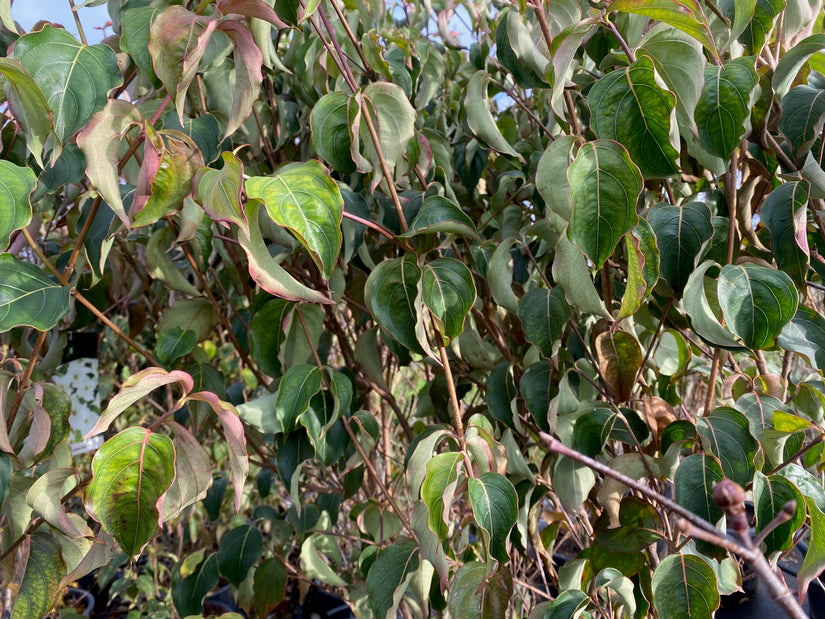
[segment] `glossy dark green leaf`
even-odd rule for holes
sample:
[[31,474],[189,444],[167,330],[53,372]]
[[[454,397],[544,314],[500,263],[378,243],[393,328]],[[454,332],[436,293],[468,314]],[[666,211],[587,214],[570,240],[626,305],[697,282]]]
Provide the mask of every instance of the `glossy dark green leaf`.
[[672,143],[671,117],[675,104],[674,94],[660,88],[656,83],[653,63],[650,58],[643,56],[627,68],[614,71],[599,79],[589,93],[588,101],[592,114],[592,127],[598,138],[618,141],[625,147],[645,178],[663,178],[673,174],[679,169],[676,162],[679,153]]
[[573,430],[573,448],[590,457],[596,456],[602,452],[609,438],[613,425],[616,420],[616,415],[614,411],[606,406],[596,405],[577,418]]
[[753,19],[743,32],[739,37],[739,41],[745,45],[749,54],[758,55],[765,43],[767,34],[772,29],[774,22],[779,14],[785,7],[785,0],[757,0],[755,4]]
[[344,174],[354,172],[356,168],[350,153],[351,145],[347,112],[348,96],[341,92],[335,92],[324,95],[311,110],[310,125],[312,133],[313,145],[317,153],[337,171]]
[[171,110],[162,116],[163,128],[180,131],[190,138],[199,149],[206,164],[212,164],[221,154],[220,148],[223,135],[217,118],[212,113],[206,113],[194,118],[184,118],[182,124],[174,111]]
[[308,408],[312,397],[320,391],[322,377],[321,372],[317,366],[308,364],[300,364],[289,368],[279,384],[278,397],[275,407],[275,411],[286,434],[292,432],[298,419]]
[[463,465],[464,457],[461,452],[447,452],[433,456],[427,464],[427,475],[421,487],[421,497],[427,507],[429,513],[428,524],[430,529],[441,539],[446,539],[449,531],[450,514],[452,505],[452,500],[455,494],[460,469]]
[[601,527],[594,531],[598,542],[610,551],[620,553],[632,553],[641,552],[647,547],[663,538],[663,526],[662,517],[653,506],[635,497],[630,496],[622,500],[619,513],[620,526],[615,528]]
[[268,302],[255,312],[250,323],[249,332],[251,355],[263,372],[272,377],[278,377],[281,372],[281,363],[278,356],[281,346],[286,336],[284,329],[284,320],[293,307],[293,303],[283,299],[275,299]]
[[647,219],[656,236],[659,253],[660,275],[677,295],[681,294],[696,266],[696,262],[706,242],[710,240],[713,234],[710,209],[702,202],[691,202],[675,206],[660,204],[650,210]]
[[646,219],[640,219],[636,226],[625,238],[625,248],[627,263],[627,279],[617,320],[631,316],[639,310],[643,303],[650,295],[660,276],[660,253],[657,243],[657,238],[653,229]]
[[780,104],[781,112],[779,123],[779,129],[788,139],[791,145],[794,158],[798,161],[803,161],[815,140],[820,134],[825,123],[825,90],[806,85],[801,85],[793,88],[782,100]]
[[813,309],[800,305],[791,321],[785,325],[775,342],[784,349],[804,355],[818,369],[825,371],[825,318]]
[[473,134],[482,140],[491,148],[501,153],[515,157],[521,160],[521,156],[505,138],[496,123],[490,110],[490,103],[487,88],[491,78],[487,72],[480,70],[473,75],[467,85],[465,97],[465,108],[467,116],[467,123]]
[[802,526],[806,518],[806,512],[804,498],[794,484],[781,475],[777,474],[766,476],[758,471],[754,478],[753,491],[757,533],[766,527],[779,513],[785,505],[791,501],[796,501],[796,508],[791,519],[778,526],[768,533],[764,541],[768,555],[776,551],[789,549],[793,545],[795,532]]
[[489,565],[476,561],[463,564],[458,570],[451,581],[448,602],[448,607],[452,617],[472,617],[480,619],[504,619],[513,593],[513,584],[510,570],[502,567],[491,574]]
[[6,452],[0,452],[0,505],[5,500],[9,493],[13,472],[11,457]]
[[217,554],[211,553],[199,562],[190,573],[182,577],[180,566],[176,566],[172,582],[171,593],[175,608],[182,617],[201,614],[203,610],[203,600],[207,593],[215,587],[219,581]]
[[515,401],[517,394],[513,376],[512,365],[505,361],[500,363],[493,369],[488,378],[486,396],[489,414],[492,418],[502,422],[508,426],[512,427],[514,423],[514,415],[516,414]]
[[317,161],[312,160],[304,163],[290,164],[278,170],[274,177],[253,177],[244,182],[245,191],[250,198],[257,198],[263,201],[272,220],[292,231],[305,248],[309,251],[325,278],[329,278],[335,265],[342,242],[341,223],[343,208],[343,199],[337,185],[329,176],[325,167]]
[[709,28],[707,19],[700,3],[696,0],[615,0],[610,6],[610,10],[631,13],[637,13],[668,24],[686,33],[706,47],[714,56],[718,56],[714,40]]
[[90,120],[94,113],[102,109],[106,104],[108,92],[119,85],[122,80],[115,53],[110,47],[102,44],[82,45],[67,31],[61,28],[55,28],[47,24],[41,30],[20,37],[15,44],[14,54],[32,76],[44,94],[54,114],[54,124],[56,132],[61,141],[67,141]]
[[459,206],[443,196],[426,196],[423,201],[420,210],[410,225],[408,236],[416,236],[429,233],[447,233],[460,234],[477,237],[478,233],[471,218],[463,212]]
[[77,143],[65,145],[60,155],[51,167],[47,166],[37,178],[37,185],[31,197],[32,202],[38,201],[47,194],[58,190],[68,183],[80,183],[84,177],[87,163],[85,157],[77,145]]
[[522,323],[526,339],[539,348],[543,355],[549,358],[553,355],[553,344],[561,338],[565,326],[570,317],[570,310],[565,298],[564,291],[559,287],[555,287],[551,290],[540,288],[534,288],[522,297],[519,306],[518,315]]
[[697,429],[707,450],[718,459],[726,477],[743,486],[747,485],[752,480],[755,469],[755,459],[759,448],[759,444],[749,431],[749,422],[743,414],[733,409],[725,408],[717,408],[709,416],[696,418]]
[[185,330],[178,326],[159,333],[155,348],[155,352],[159,361],[165,364],[168,364],[175,360],[188,354],[193,350],[198,340],[197,335],[194,330],[187,329]]
[[807,204],[809,195],[809,184],[805,181],[786,182],[772,191],[765,200],[760,211],[761,221],[771,233],[771,248],[778,267],[790,276],[797,286],[804,287],[809,266],[809,257],[810,253],[807,236]]
[[720,273],[718,285],[719,302],[728,327],[733,333],[740,337],[746,346],[753,349],[762,349],[772,346],[776,337],[793,317],[797,309],[798,295],[792,281],[784,272],[752,264],[743,265],[726,265]]
[[558,394],[558,388],[551,363],[545,359],[530,366],[522,375],[519,385],[519,391],[525,402],[526,407],[538,425],[545,431],[549,430],[547,417],[551,398]]
[[0,258],[0,332],[6,332],[17,326],[30,326],[43,332],[52,329],[69,309],[69,288],[58,285],[46,276],[44,272],[33,264],[21,261],[9,254],[2,254]]
[[242,525],[227,532],[221,540],[218,552],[218,565],[221,575],[234,585],[239,586],[246,576],[250,568],[257,563],[263,552],[263,538],[256,526]]
[[488,542],[488,554],[502,565],[509,560],[506,543],[512,528],[515,524],[518,516],[518,498],[515,490],[509,479],[498,473],[490,472],[481,474],[478,478],[470,478],[468,482],[468,491],[475,521],[483,531]]
[[721,599],[717,589],[717,580],[713,570],[704,559],[693,555],[671,554],[663,559],[654,572],[652,580],[653,604],[661,616],[670,619],[712,619]]
[[288,576],[286,565],[281,557],[271,557],[264,560],[255,571],[254,582],[254,591],[255,609],[257,616],[267,616],[285,598]]
[[365,298],[377,322],[395,339],[412,351],[421,353],[423,352],[416,335],[418,309],[416,303],[421,272],[414,260],[397,258],[380,263],[371,273],[365,286]]
[[753,93],[758,83],[758,79],[754,67],[754,58],[742,57],[727,62],[720,66],[716,65],[708,65],[704,75],[705,83],[694,114],[698,129],[700,144],[710,153],[727,161],[742,138],[750,132],[750,117]]
[[378,556],[367,574],[366,582],[370,608],[377,619],[386,619],[394,616],[410,580],[418,569],[420,562],[418,545],[414,540],[402,537],[386,548],[379,552]]
[[26,562],[23,578],[16,596],[12,598],[14,604],[10,615],[12,619],[40,619],[48,615],[49,611],[56,601],[56,597],[61,579],[66,573],[66,564],[62,556],[60,544],[49,534],[40,532],[29,536],[30,548]]
[[614,333],[610,331],[606,331],[598,335],[595,344],[600,373],[620,402],[624,402],[629,399],[636,384],[636,377],[642,362],[642,351],[637,339],[631,333],[619,330]]
[[718,462],[710,456],[702,454],[693,454],[681,462],[674,476],[675,499],[678,504],[711,523],[716,523],[722,516],[722,512],[712,499],[712,490],[713,484],[723,480],[723,472]]
[[0,204],[4,205],[0,213],[0,248],[5,249],[9,243],[9,237],[12,232],[28,225],[32,216],[30,200],[30,195],[34,189],[37,179],[30,168],[17,166],[8,161],[0,160]]
[[432,313],[444,344],[447,344],[463,331],[464,321],[476,299],[476,289],[472,274],[467,266],[459,260],[452,258],[437,258],[426,263],[422,270],[421,286],[423,303]]
[[596,269],[600,269],[613,252],[621,237],[635,226],[638,220],[635,209],[637,199],[643,187],[642,178],[638,169],[622,146],[616,142],[608,140],[598,140],[583,145],[567,172],[573,206],[571,212],[568,236],[594,264]]
[[86,509],[118,542],[125,553],[132,556],[138,554],[142,548],[158,531],[158,501],[171,485],[175,475],[175,451],[172,441],[166,436],[154,433],[139,427],[131,427],[114,436],[101,446],[92,460],[92,480],[86,491]]

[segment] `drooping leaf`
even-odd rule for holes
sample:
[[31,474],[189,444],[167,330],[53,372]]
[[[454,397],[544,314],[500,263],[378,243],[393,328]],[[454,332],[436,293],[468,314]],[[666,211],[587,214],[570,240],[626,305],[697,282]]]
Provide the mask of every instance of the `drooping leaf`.
[[511,529],[515,525],[518,515],[518,498],[515,490],[510,481],[500,473],[489,472],[468,480],[468,491],[475,521],[482,530],[488,542],[489,555],[503,565],[509,560],[506,543]]
[[250,340],[251,354],[262,371],[272,377],[278,377],[281,372],[281,363],[277,355],[286,336],[284,329],[284,320],[294,306],[292,302],[282,299],[275,299],[268,302],[255,312],[250,323],[249,336]]
[[788,92],[801,67],[805,64],[812,55],[825,49],[825,34],[817,34],[808,37],[797,43],[783,54],[778,62],[772,78],[773,95],[778,99],[783,98]]
[[298,419],[308,408],[311,398],[320,391],[322,375],[317,366],[306,364],[291,366],[286,372],[279,386],[278,397],[275,408],[276,415],[279,419],[285,432],[289,433],[293,430]]
[[785,505],[791,501],[795,501],[796,505],[791,518],[787,521],[777,526],[766,536],[764,541],[768,555],[776,551],[789,549],[794,541],[794,534],[805,521],[806,513],[804,498],[794,484],[781,475],[777,474],[767,476],[757,471],[754,477],[753,490],[757,533],[763,529],[778,515]]
[[771,233],[771,248],[778,267],[790,276],[797,286],[804,287],[809,266],[810,251],[807,236],[807,209],[809,186],[806,180],[784,183],[772,191],[765,200],[760,211],[761,221]]
[[515,242],[514,238],[509,238],[502,241],[495,249],[487,264],[486,276],[488,285],[494,301],[509,311],[514,313],[518,312],[518,300],[512,288],[513,278],[513,258],[510,251]]
[[565,223],[569,222],[571,207],[569,185],[566,176],[558,174],[558,170],[567,168],[574,159],[572,152],[578,141],[574,136],[561,136],[550,143],[540,158],[536,171],[536,188],[551,211],[560,217]]
[[162,363],[169,364],[175,360],[188,354],[192,351],[197,343],[197,334],[193,331],[188,329],[184,330],[180,327],[175,327],[160,333],[156,342],[155,351],[158,360]]
[[148,77],[158,83],[156,78],[151,55],[149,50],[150,30],[154,18],[160,13],[160,9],[149,6],[131,8],[123,12],[120,17],[121,36],[119,41],[121,50],[130,55],[139,69]]
[[369,605],[376,619],[386,619],[394,616],[410,581],[419,567],[420,562],[418,545],[414,540],[402,537],[386,548],[380,551],[375,561],[367,574],[366,583],[369,596]]
[[684,302],[686,312],[690,319],[693,329],[700,337],[716,346],[731,349],[742,349],[741,345],[730,331],[721,323],[722,311],[719,306],[717,290],[718,276],[720,268],[718,264],[709,260],[702,262],[691,274],[685,287]]
[[793,317],[797,309],[798,295],[795,287],[790,279],[784,272],[753,264],[725,265],[720,274],[718,284],[719,303],[729,329],[743,340],[745,345],[753,349],[760,349],[772,346],[776,337]]
[[108,92],[122,83],[115,53],[111,48],[103,44],[83,45],[64,29],[51,27],[48,23],[41,30],[19,37],[14,48],[14,55],[32,76],[45,96],[54,114],[54,128],[61,141],[67,142],[99,111],[106,105]]
[[596,269],[600,269],[613,252],[620,239],[637,224],[638,218],[635,211],[636,201],[643,187],[640,172],[624,148],[616,142],[608,140],[598,140],[583,145],[567,172],[573,206],[568,231],[568,238],[578,246],[593,263]]
[[650,210],[647,219],[656,236],[656,240],[659,250],[660,275],[677,295],[681,294],[696,266],[696,262],[704,246],[713,237],[713,228],[710,209],[702,202],[690,202],[675,206],[660,204]]
[[227,532],[221,540],[218,552],[218,564],[221,575],[237,587],[244,580],[249,570],[258,560],[261,556],[263,551],[263,538],[257,527],[248,525],[241,525]]
[[780,106],[782,112],[779,122],[779,130],[787,137],[791,144],[793,157],[798,161],[803,161],[815,140],[820,134],[825,123],[825,90],[805,85],[795,86],[782,100]]
[[750,132],[751,126],[750,119],[753,100],[758,83],[758,78],[754,68],[754,59],[749,57],[742,57],[730,61],[721,66],[711,65],[706,68],[704,76],[704,85],[694,113],[694,117],[698,128],[699,142],[708,152],[727,161],[742,138]]
[[259,47],[255,44],[252,33],[244,23],[236,20],[221,20],[218,25],[218,30],[222,31],[233,41],[234,49],[235,81],[233,91],[233,97],[227,122],[226,135],[232,135],[251,114],[254,102],[258,97],[263,79],[262,67],[263,63],[263,56]]
[[192,571],[184,576],[180,564],[176,568],[173,573],[171,590],[172,598],[175,608],[181,616],[197,615],[203,611],[203,601],[206,594],[216,586],[219,580],[217,554],[211,553],[197,564]]
[[713,570],[704,559],[694,555],[672,554],[664,558],[654,572],[652,580],[653,604],[661,616],[671,619],[711,619],[720,602],[716,578]]
[[556,253],[552,268],[552,274],[554,278],[565,291],[565,295],[570,304],[581,312],[605,317],[609,315],[604,303],[596,289],[587,266],[586,260],[580,249],[573,244],[565,235],[561,235],[556,245]]
[[490,109],[490,102],[487,90],[490,77],[486,71],[477,71],[471,78],[467,86],[465,98],[465,107],[468,125],[471,131],[493,149],[501,153],[523,160],[522,156],[507,142],[496,124]]
[[753,55],[759,55],[765,43],[766,37],[772,28],[775,20],[785,6],[785,0],[757,0],[755,4],[753,18],[744,31],[739,37],[739,41],[745,45],[749,53]]
[[636,163],[645,178],[660,178],[670,176],[678,170],[676,161],[679,154],[672,142],[671,117],[675,104],[674,94],[660,88],[656,83],[653,63],[650,58],[643,56],[627,68],[614,71],[606,75],[593,86],[587,99],[592,113],[592,127],[598,138],[618,141],[627,149],[631,159]]
[[92,480],[86,491],[86,509],[118,542],[125,554],[133,556],[139,553],[144,545],[158,532],[159,514],[158,503],[173,481],[175,473],[175,451],[172,441],[167,437],[139,427],[131,427],[114,436],[101,446],[92,460]]
[[27,493],[26,501],[32,508],[34,512],[41,516],[45,521],[64,535],[75,538],[83,537],[83,533],[71,520],[61,504],[64,486],[69,478],[74,478],[73,482],[66,490],[73,489],[79,481],[76,471],[68,468],[56,468],[48,471],[36,480]]
[[707,19],[698,0],[615,0],[610,6],[610,10],[644,15],[653,19],[661,21],[686,33],[701,43],[713,56],[718,57],[714,40],[709,28]]
[[[529,31],[518,11],[503,9],[500,14],[495,32],[495,39],[498,59],[501,63],[512,75],[517,84],[523,88],[547,87],[544,77],[544,70],[536,71],[538,67],[534,67],[519,60],[518,56],[522,46],[535,47],[526,42],[531,41]],[[534,51],[535,56],[541,55]]]
[[56,596],[60,582],[66,571],[66,565],[61,553],[61,548],[57,541],[49,533],[39,532],[29,536],[29,550],[25,565],[25,571],[10,615],[12,619],[39,619],[47,615],[56,600]]
[[44,146],[47,146],[49,136],[54,135],[53,114],[44,94],[28,72],[15,58],[0,58],[0,73],[5,79],[7,85],[6,94],[12,111],[25,130],[27,147],[39,165],[43,165],[42,157]]
[[413,260],[407,258],[382,261],[371,273],[365,286],[365,297],[377,322],[394,338],[412,351],[421,353],[423,352],[416,335],[417,312],[416,301],[421,271]]
[[473,237],[478,237],[475,225],[470,217],[462,211],[460,207],[448,199],[442,196],[428,196],[423,199],[421,207],[410,226],[409,236],[416,236],[431,233],[450,233],[467,235]]
[[645,299],[649,297],[658,281],[660,273],[660,253],[655,233],[647,220],[640,219],[637,225],[625,238],[625,249],[627,260],[627,278],[625,290],[617,319],[621,320],[635,314],[641,306]]
[[716,523],[722,516],[722,512],[712,499],[712,490],[713,484],[723,480],[723,472],[718,462],[710,456],[702,454],[694,454],[686,458],[679,466],[673,478],[675,487],[675,499],[678,504],[711,523]]
[[551,363],[543,360],[530,366],[522,375],[519,385],[519,392],[528,410],[538,425],[545,431],[549,430],[548,421],[548,413],[551,399],[558,393],[558,388]]
[[168,130],[179,131],[191,139],[200,151],[205,164],[213,164],[221,154],[221,142],[222,134],[218,119],[212,113],[206,113],[194,118],[187,117],[181,122],[174,111],[170,110],[161,117],[163,127]]
[[477,617],[481,619],[504,619],[513,591],[512,576],[509,569],[501,567],[490,575],[490,569],[488,565],[477,561],[471,561],[461,566],[453,578],[448,599],[448,607],[452,616],[459,617]]
[[489,413],[491,417],[511,427],[514,425],[514,417],[517,411],[515,404],[517,393],[513,375],[513,367],[508,361],[502,361],[491,371],[487,381],[486,399]]
[[429,514],[428,523],[430,529],[442,540],[446,539],[449,531],[450,513],[459,477],[459,472],[463,464],[463,454],[459,452],[446,452],[434,456],[427,464],[427,474],[421,486],[421,497],[427,507]]
[[[551,602],[543,609],[542,613],[534,616],[532,612],[528,619],[578,619],[581,615],[589,603],[590,599],[587,594],[583,591],[573,589],[561,592],[557,598]],[[534,612],[539,609],[538,605]]]
[[743,414],[733,409],[725,408],[718,408],[706,417],[700,417],[696,419],[697,430],[702,439],[706,449],[718,459],[726,478],[730,479],[743,486],[747,485],[752,480],[755,469],[755,458],[760,445],[750,434],[748,420]]
[[343,199],[337,185],[329,176],[325,166],[314,160],[305,163],[287,165],[280,169],[274,177],[252,177],[245,182],[246,193],[251,198],[258,198],[264,203],[271,218],[278,224],[291,230],[309,252],[327,280],[331,275],[342,243],[341,222],[343,207]]
[[175,466],[175,478],[164,497],[160,517],[163,523],[179,516],[185,508],[204,498],[213,481],[210,459],[206,451],[191,432],[176,422],[170,420],[166,422],[175,431],[174,442],[176,455]]
[[531,290],[521,298],[518,312],[527,340],[539,348],[545,357],[551,358],[554,343],[561,338],[566,323],[570,317],[570,311],[563,291],[560,287],[556,287],[551,290],[536,288]]
[[8,161],[2,160],[0,164],[0,204],[4,205],[0,213],[0,248],[6,249],[9,243],[9,237],[12,232],[28,225],[32,215],[30,200],[30,195],[34,189],[37,180],[31,168],[17,166]]
[[809,540],[809,546],[797,576],[798,597],[801,603],[808,591],[809,583],[820,575],[825,567],[825,515],[813,499],[806,497],[806,503],[811,522],[811,532]]
[[776,343],[784,349],[804,355],[810,363],[819,369],[825,372],[825,318],[813,309],[800,304],[794,317],[783,328],[781,332],[777,337]]
[[462,262],[453,258],[435,258],[424,265],[421,282],[423,303],[430,311],[435,319],[444,344],[447,344],[463,331],[464,321],[476,299],[476,289],[472,274]]
[[550,50],[552,73],[551,107],[556,114],[563,118],[566,113],[564,98],[564,89],[573,72],[573,62],[577,55],[584,39],[597,27],[598,22],[595,17],[588,17],[584,19],[578,20],[566,27],[553,38]]
[[69,288],[57,284],[47,277],[42,270],[30,263],[21,261],[10,254],[1,254],[0,259],[0,334],[18,326],[30,326],[41,331],[47,331],[55,327],[69,308]]
[[642,352],[639,343],[632,334],[624,331],[605,331],[596,338],[596,351],[599,362],[600,371],[611,389],[622,403],[628,400],[636,383],[636,375],[642,363]]
[[311,112],[310,121],[314,147],[319,156],[329,163],[332,168],[341,173],[347,174],[355,171],[355,165],[350,154],[351,146],[347,114],[348,96],[342,92],[327,93],[316,103]]

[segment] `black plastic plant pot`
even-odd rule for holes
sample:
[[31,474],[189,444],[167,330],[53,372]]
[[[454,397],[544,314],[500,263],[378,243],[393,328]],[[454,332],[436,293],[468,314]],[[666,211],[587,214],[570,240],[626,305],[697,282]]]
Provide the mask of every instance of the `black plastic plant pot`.
[[821,577],[813,580],[809,585],[807,597],[808,604],[810,609],[809,614],[812,619],[825,619],[825,582]]

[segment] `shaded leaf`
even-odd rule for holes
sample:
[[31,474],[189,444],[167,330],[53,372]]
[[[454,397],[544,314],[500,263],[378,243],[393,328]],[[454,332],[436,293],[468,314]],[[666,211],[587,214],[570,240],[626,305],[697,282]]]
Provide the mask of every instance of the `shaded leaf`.
[[745,45],[749,53],[754,55],[758,55],[765,43],[767,34],[772,28],[776,18],[785,6],[785,0],[757,0],[755,4],[753,18],[744,31],[739,37],[739,41]]
[[418,293],[418,285],[421,278],[421,271],[411,258],[398,258],[380,263],[370,274],[365,287],[365,298],[377,322],[395,339],[414,352],[423,353],[416,334],[417,313],[416,300]]
[[254,577],[254,589],[255,611],[258,616],[265,616],[269,613],[285,598],[288,576],[286,566],[281,558],[271,557],[264,560],[256,569]]
[[275,412],[284,430],[288,434],[293,430],[298,419],[309,407],[310,401],[320,390],[322,375],[317,366],[306,364],[291,366],[286,372],[279,386],[278,397],[275,407]]
[[263,538],[256,526],[242,525],[227,532],[221,540],[218,552],[218,565],[222,576],[235,586],[239,586],[246,576],[249,570],[258,560],[261,556],[263,551]]
[[183,576],[180,563],[176,568],[172,578],[171,595],[176,610],[183,617],[200,614],[203,610],[203,600],[207,593],[217,585],[219,579],[218,570],[217,553],[211,553],[200,561],[190,574]]
[[502,565],[509,560],[506,543],[512,528],[515,524],[518,516],[518,498],[515,490],[509,480],[501,474],[493,472],[489,472],[468,480],[468,493],[475,521],[483,531],[488,542],[488,549],[489,555],[497,560]]
[[717,279],[720,268],[717,263],[710,261],[705,261],[692,272],[685,287],[684,302],[686,312],[697,335],[716,346],[731,349],[740,349],[741,345],[730,331],[721,323],[722,313],[718,300],[717,289]]
[[442,540],[447,538],[449,530],[450,514],[459,478],[459,473],[463,465],[464,457],[461,452],[446,452],[434,456],[427,464],[427,474],[421,486],[421,497],[427,507],[429,514],[428,523],[430,530]]
[[325,94],[312,109],[310,120],[310,125],[312,133],[313,145],[319,156],[329,163],[332,168],[341,173],[346,174],[356,171],[355,165],[350,154],[351,142],[348,125],[347,107],[349,98],[346,94],[339,92]]
[[798,161],[802,161],[821,132],[825,121],[825,90],[805,85],[800,85],[792,89],[782,100],[780,104],[781,112],[779,123],[779,130],[787,137],[791,144],[793,157]]
[[172,428],[175,434],[173,441],[176,453],[175,468],[175,478],[165,495],[162,505],[160,517],[163,523],[179,516],[185,508],[204,498],[213,482],[211,462],[207,453],[200,443],[190,431],[173,421],[167,419],[166,424]]
[[0,58],[0,72],[6,80],[6,95],[12,111],[25,130],[27,147],[39,165],[43,167],[42,154],[50,135],[54,135],[53,114],[44,94],[25,68],[14,58]]
[[799,71],[812,55],[825,49],[825,34],[816,34],[808,37],[797,43],[783,54],[778,62],[772,78],[772,87],[774,95],[777,99],[781,99],[787,94]]
[[550,210],[561,218],[566,224],[569,220],[572,204],[570,199],[569,184],[565,175],[559,175],[558,170],[567,168],[573,160],[573,151],[578,142],[576,137],[563,135],[552,141],[541,156],[536,171],[536,188]]
[[61,548],[57,541],[48,533],[35,533],[28,538],[29,546],[28,555],[25,565],[25,571],[11,613],[11,619],[39,619],[47,615],[56,600],[56,596],[61,579],[66,572],[66,565],[61,553]]
[[743,414],[733,409],[725,408],[718,408],[706,417],[697,417],[696,422],[697,430],[702,439],[706,449],[718,459],[725,477],[745,487],[752,480],[755,469],[756,456],[759,449],[759,444],[749,431],[749,422]]
[[244,23],[234,20],[221,20],[217,28],[225,33],[233,41],[234,51],[235,81],[233,91],[233,96],[226,128],[226,136],[232,135],[249,116],[252,112],[253,105],[259,94],[263,76],[262,72],[263,56],[261,51],[254,41],[252,33]]
[[255,312],[250,323],[249,334],[251,355],[263,372],[272,377],[278,377],[281,373],[281,363],[278,357],[281,345],[285,339],[284,322],[287,315],[294,307],[292,302],[282,299],[276,299],[269,301]]
[[0,248],[5,250],[9,243],[10,234],[15,231],[28,225],[31,220],[32,214],[30,200],[30,195],[34,189],[37,179],[30,168],[17,166],[8,161],[0,160],[0,204],[4,205],[0,213]]
[[642,363],[642,352],[639,343],[632,334],[624,331],[606,331],[598,335],[595,342],[600,371],[610,388],[616,395],[621,403],[629,399],[636,382],[636,375]]
[[539,348],[545,357],[551,358],[554,343],[561,338],[565,326],[570,317],[570,311],[565,298],[563,290],[558,286],[550,290],[537,288],[529,291],[521,300],[518,312],[527,340]]
[[491,112],[487,86],[491,78],[486,71],[477,71],[471,78],[467,86],[464,103],[467,116],[467,122],[471,131],[493,149],[501,153],[515,157],[523,161],[522,157],[509,143],[504,137],[496,124]]
[[657,239],[653,229],[647,220],[640,219],[637,225],[625,238],[625,248],[627,263],[627,279],[619,313],[616,319],[621,320],[634,314],[641,308],[642,304],[650,295],[659,278],[660,272],[660,251],[657,245]]
[[9,254],[1,254],[0,259],[0,334],[18,326],[30,326],[41,331],[47,331],[55,327],[69,308],[69,288],[55,284],[37,267],[30,263],[21,261]]
[[450,588],[448,600],[448,607],[452,617],[476,617],[482,619],[504,619],[513,591],[512,576],[509,569],[502,567],[491,574],[489,565],[476,561],[471,561],[461,566],[454,576]]
[[410,225],[410,229],[406,236],[416,236],[429,233],[450,233],[467,235],[473,237],[479,236],[471,218],[467,215],[453,202],[442,196],[428,196],[423,199],[421,207]]
[[776,343],[783,348],[804,355],[815,367],[825,372],[825,318],[814,310],[800,304],[792,320],[784,326],[781,332],[777,337]]
[[797,286],[804,287],[809,266],[810,251],[807,236],[807,209],[809,186],[806,180],[784,183],[772,191],[765,200],[760,211],[761,221],[771,233],[771,248],[778,267],[790,276]]
[[152,57],[149,50],[150,29],[155,16],[160,13],[160,9],[148,6],[132,8],[122,12],[120,18],[121,37],[119,42],[121,50],[130,55],[139,69],[157,84],[157,80],[152,61]]
[[712,486],[723,479],[723,472],[717,461],[711,457],[703,454],[694,454],[683,460],[676,471],[673,479],[675,487],[675,499],[678,504],[711,523],[716,523],[722,516],[722,512],[712,499]]
[[757,471],[754,477],[753,484],[754,507],[756,519],[756,531],[759,532],[778,515],[787,502],[796,501],[796,507],[790,520],[779,525],[766,535],[764,542],[766,547],[765,552],[769,555],[775,551],[788,549],[793,545],[795,531],[805,522],[806,514],[804,498],[794,484],[779,474],[767,476]]
[[423,303],[430,311],[436,322],[440,336],[445,345],[458,336],[463,331],[464,321],[476,299],[476,289],[472,274],[462,262],[453,258],[437,258],[425,264],[422,270],[421,286]]
[[379,552],[378,556],[367,574],[366,582],[370,608],[377,619],[386,619],[394,616],[397,609],[410,581],[419,567],[420,562],[418,545],[414,540],[402,537],[386,548]]

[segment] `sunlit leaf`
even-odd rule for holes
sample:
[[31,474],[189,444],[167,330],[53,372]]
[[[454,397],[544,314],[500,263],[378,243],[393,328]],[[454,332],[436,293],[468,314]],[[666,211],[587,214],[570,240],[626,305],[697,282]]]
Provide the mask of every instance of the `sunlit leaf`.
[[770,554],[776,551],[789,549],[794,541],[794,535],[806,518],[805,502],[801,494],[794,484],[781,475],[777,474],[767,476],[758,471],[754,476],[753,491],[757,533],[763,529],[778,515],[785,505],[791,501],[795,501],[795,508],[790,519],[774,528],[765,538],[766,553]]
[[666,23],[686,33],[701,43],[714,56],[718,56],[714,40],[709,28],[708,21],[698,0],[615,0],[610,6],[610,10],[631,13],[637,13]]
[[29,224],[32,214],[30,200],[30,195],[34,189],[37,180],[31,168],[17,166],[10,162],[3,160],[0,163],[0,203],[4,206],[0,212],[0,248],[4,249],[8,246],[11,233]]
[[652,580],[653,604],[662,617],[669,619],[711,619],[720,602],[715,573],[705,560],[693,555],[672,554],[664,558],[654,572]]
[[47,277],[44,272],[33,264],[21,261],[10,254],[1,254],[0,259],[0,332],[6,332],[15,327],[28,325],[43,332],[52,329],[69,309],[69,288],[57,284]]
[[465,318],[476,300],[476,289],[472,274],[462,262],[453,258],[438,258],[428,262],[422,270],[422,302],[430,310],[438,325],[441,336],[445,345],[462,333]]
[[487,90],[490,76],[484,71],[477,71],[468,82],[465,98],[465,105],[468,125],[471,131],[493,149],[521,160],[521,156],[506,140],[497,126],[490,110],[490,102]]

